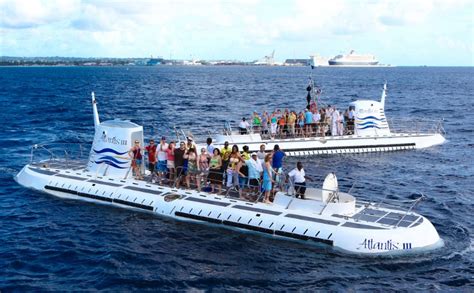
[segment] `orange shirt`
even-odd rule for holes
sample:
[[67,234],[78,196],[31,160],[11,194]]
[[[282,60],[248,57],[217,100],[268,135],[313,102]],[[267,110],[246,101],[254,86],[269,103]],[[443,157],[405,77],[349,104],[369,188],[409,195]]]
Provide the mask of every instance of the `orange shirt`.
[[282,126],[284,126],[286,122],[285,119],[285,118],[286,117],[282,116],[279,121],[279,125]]

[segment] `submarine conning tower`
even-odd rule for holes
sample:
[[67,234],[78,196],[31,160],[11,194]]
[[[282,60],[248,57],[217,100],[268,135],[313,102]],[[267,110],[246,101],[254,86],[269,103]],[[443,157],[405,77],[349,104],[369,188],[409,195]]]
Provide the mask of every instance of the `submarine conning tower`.
[[142,148],[143,146],[143,127],[137,124],[127,120],[116,119],[100,122],[97,107],[94,91],[92,94],[92,102],[95,131],[93,142],[90,152],[87,167],[87,171],[94,172],[98,175],[125,178],[132,178],[131,161],[128,152],[133,145],[135,141],[139,141]]
[[354,122],[354,135],[366,136],[389,135],[391,134],[390,130],[385,114],[384,109],[386,93],[386,82],[384,85],[380,102],[371,100],[358,100],[350,103],[350,107],[354,109],[355,113]]

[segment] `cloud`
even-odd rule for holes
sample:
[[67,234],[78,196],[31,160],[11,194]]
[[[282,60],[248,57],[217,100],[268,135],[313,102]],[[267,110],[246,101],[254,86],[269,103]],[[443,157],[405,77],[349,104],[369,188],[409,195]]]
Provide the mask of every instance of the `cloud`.
[[[290,50],[293,55],[308,55],[316,49],[321,53],[334,54],[341,50],[353,48],[364,51],[388,50],[398,44],[403,47],[435,44],[440,30],[454,41],[472,34],[472,0],[421,0],[417,1],[399,0],[363,0],[359,1],[343,0],[286,0],[282,1],[230,0],[219,1],[209,0],[162,0],[104,1],[82,0],[0,0],[0,43],[2,51],[11,54],[25,54],[111,56],[132,56],[167,55],[172,53],[173,58],[186,58],[192,55],[198,58],[236,58],[255,59],[276,49],[278,56],[282,56]],[[456,37],[449,33],[456,30]]]
[[80,2],[79,0],[19,0],[15,1],[0,1],[0,27],[9,28],[17,28],[21,29],[35,27],[56,22],[70,17],[79,10]]

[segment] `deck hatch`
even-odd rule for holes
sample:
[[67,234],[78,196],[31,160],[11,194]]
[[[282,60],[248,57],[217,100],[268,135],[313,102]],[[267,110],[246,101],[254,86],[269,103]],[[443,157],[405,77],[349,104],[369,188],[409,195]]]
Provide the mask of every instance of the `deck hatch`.
[[356,223],[351,222],[347,222],[342,225],[341,226],[353,228],[364,229],[385,229],[387,228],[379,227],[378,227],[367,225]]
[[96,180],[91,179],[93,180],[88,180],[88,182],[99,184],[111,186],[115,187],[119,187],[122,186],[122,185],[114,183],[102,181]]
[[340,222],[328,220],[315,218],[311,217],[304,216],[300,215],[292,214],[288,214],[284,216],[290,218],[314,222],[331,225],[339,225],[340,223]]
[[191,219],[204,221],[217,224],[222,224],[222,220],[220,220],[213,218],[197,215],[190,214],[186,213],[179,212],[175,212],[176,217],[177,216]]
[[212,200],[197,198],[193,197],[189,197],[185,199],[185,200],[197,202],[214,205],[225,207],[229,206],[230,204],[231,203],[217,202]]
[[76,195],[82,197],[93,199],[101,201],[116,203],[142,209],[153,211],[153,207],[151,206],[136,203],[125,201],[127,200],[114,199],[112,198],[99,196],[81,192],[78,192],[74,190],[70,190],[53,186],[46,185],[45,189],[53,190],[62,192]]
[[88,179],[86,178],[79,177],[77,176],[67,175],[61,174],[57,174],[56,177],[60,177],[70,179],[81,181],[84,181]]
[[33,168],[29,167],[29,169],[35,172],[46,175],[53,175],[57,174],[57,172],[49,171],[36,168]]
[[127,186],[123,188],[125,189],[132,190],[141,192],[151,194],[160,195],[164,192],[149,189],[137,187],[131,186]]
[[240,205],[236,205],[231,208],[234,208],[249,211],[274,215],[280,215],[281,213],[282,212],[277,212],[269,210],[252,207]]

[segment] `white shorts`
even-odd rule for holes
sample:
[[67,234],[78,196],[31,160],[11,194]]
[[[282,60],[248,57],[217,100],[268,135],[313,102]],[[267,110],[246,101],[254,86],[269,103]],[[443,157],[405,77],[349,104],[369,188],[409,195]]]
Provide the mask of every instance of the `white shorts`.
[[277,124],[275,123],[274,125],[272,122],[271,127],[271,132],[272,134],[276,134],[277,130]]

